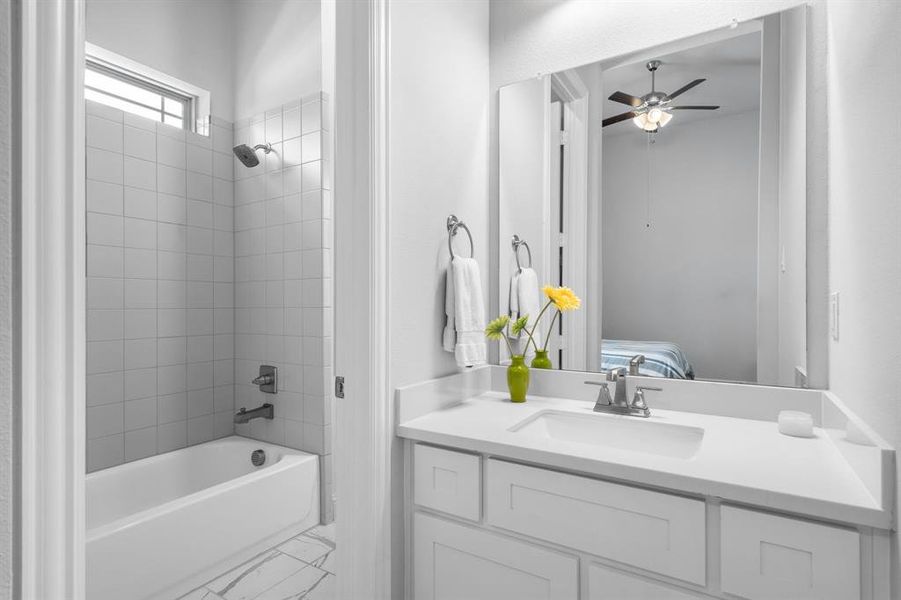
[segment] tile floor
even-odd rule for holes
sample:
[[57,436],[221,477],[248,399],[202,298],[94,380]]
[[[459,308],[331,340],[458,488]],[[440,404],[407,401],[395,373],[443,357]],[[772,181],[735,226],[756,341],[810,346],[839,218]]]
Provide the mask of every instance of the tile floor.
[[336,584],[334,524],[324,526],[317,526],[255,557],[229,572],[222,575],[184,596],[179,600],[334,600]]

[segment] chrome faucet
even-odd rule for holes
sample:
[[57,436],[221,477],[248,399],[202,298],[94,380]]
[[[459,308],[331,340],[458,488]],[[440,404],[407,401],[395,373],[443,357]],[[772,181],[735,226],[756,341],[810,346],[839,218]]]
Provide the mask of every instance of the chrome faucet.
[[263,405],[257,408],[248,410],[243,406],[234,416],[234,423],[239,424],[249,423],[248,422],[253,419],[258,418],[274,419],[274,406],[269,403],[264,403]]
[[[662,391],[661,387],[637,386],[632,401],[628,402],[626,391],[627,372],[625,368],[621,367],[607,371],[605,382],[585,381],[585,384],[600,386],[598,395],[593,411],[597,412],[644,417],[650,417],[650,411],[646,403],[644,393],[646,391]],[[628,375],[638,375],[638,365],[643,364],[645,357],[642,355],[637,355],[631,360]],[[611,382],[615,386],[612,398],[609,388]]]

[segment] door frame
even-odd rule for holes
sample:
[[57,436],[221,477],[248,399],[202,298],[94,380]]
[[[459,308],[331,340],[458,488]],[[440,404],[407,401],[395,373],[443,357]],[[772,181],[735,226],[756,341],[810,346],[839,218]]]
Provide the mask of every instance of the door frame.
[[24,598],[84,599],[85,380],[85,176],[83,79],[84,63],[84,0],[46,0],[17,3],[17,64],[19,82],[17,109],[18,170],[15,176],[20,187],[19,224],[21,228],[19,255],[21,325],[18,350],[20,356],[19,441],[20,480],[18,493],[20,529],[17,593]]
[[338,598],[392,599],[392,589],[402,582],[392,578],[392,565],[403,559],[403,551],[392,557],[392,476],[391,449],[394,427],[388,364],[389,350],[389,253],[388,190],[388,0],[372,0],[368,2],[338,2],[336,14],[335,169],[334,201],[335,211],[335,374],[344,377],[344,398],[336,398],[335,455],[337,546],[339,563]]
[[[17,181],[21,188],[20,214],[21,332],[19,348],[21,388],[19,433],[21,476],[15,498],[20,512],[19,564],[14,575],[21,598],[85,598],[85,305],[85,175],[83,82],[85,29],[84,0],[45,0],[17,3],[15,69],[22,83],[14,106],[30,108],[13,117],[20,124]],[[339,597],[391,598],[390,445],[392,430],[388,376],[387,69],[388,47],[387,0],[336,3],[336,156],[335,215],[336,241],[336,339],[351,342],[336,345],[336,372],[347,376],[346,398],[337,402],[336,489],[342,499],[338,523]]]

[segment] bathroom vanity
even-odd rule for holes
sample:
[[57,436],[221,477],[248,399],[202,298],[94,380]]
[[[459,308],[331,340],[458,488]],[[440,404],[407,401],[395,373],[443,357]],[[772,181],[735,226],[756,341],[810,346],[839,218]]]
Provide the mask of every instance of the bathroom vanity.
[[[408,598],[522,599],[526,598],[611,600],[716,598],[849,600],[888,598],[889,532],[893,526],[894,452],[828,392],[719,383],[654,380],[662,391],[648,393],[649,419],[593,413],[597,388],[584,382],[601,378],[598,374],[533,370],[529,400],[521,406],[508,402],[503,368],[493,366],[397,390],[397,434],[404,439]],[[810,413],[816,425],[812,439],[779,434],[775,417],[786,408]],[[629,397],[647,378],[628,377]]]

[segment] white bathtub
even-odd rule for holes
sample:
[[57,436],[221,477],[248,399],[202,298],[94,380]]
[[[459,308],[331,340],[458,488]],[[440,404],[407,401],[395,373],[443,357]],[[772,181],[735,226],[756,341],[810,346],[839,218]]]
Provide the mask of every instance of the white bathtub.
[[[240,437],[229,437],[88,474],[86,481],[86,583],[88,600],[172,600],[275,544],[319,523],[319,465],[317,456]],[[259,448],[266,452],[266,462],[258,467],[251,465],[251,453]]]

